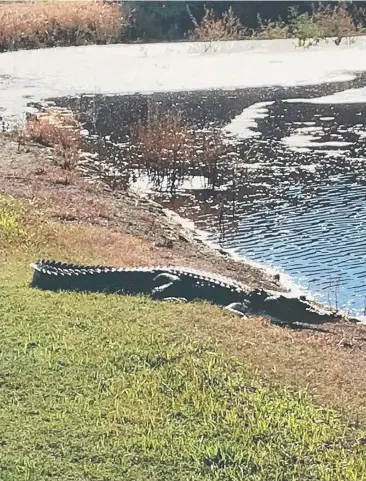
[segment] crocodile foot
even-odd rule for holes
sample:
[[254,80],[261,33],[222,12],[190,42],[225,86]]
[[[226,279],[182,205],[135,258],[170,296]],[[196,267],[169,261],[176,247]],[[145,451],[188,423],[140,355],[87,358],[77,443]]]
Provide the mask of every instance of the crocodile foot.
[[270,318],[270,323],[276,326],[293,329],[296,330],[302,330],[304,329],[314,331],[314,332],[329,333],[329,330],[324,329],[314,325],[308,323],[295,321],[293,322],[285,322],[281,321],[278,319],[274,318]]

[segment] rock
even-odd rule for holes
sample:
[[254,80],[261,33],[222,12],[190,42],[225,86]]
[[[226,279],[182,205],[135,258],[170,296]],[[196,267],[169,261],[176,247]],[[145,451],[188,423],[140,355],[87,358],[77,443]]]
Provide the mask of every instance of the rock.
[[160,248],[166,248],[170,249],[174,247],[173,246],[174,244],[172,239],[166,238],[165,240],[164,238],[154,242],[154,246]]

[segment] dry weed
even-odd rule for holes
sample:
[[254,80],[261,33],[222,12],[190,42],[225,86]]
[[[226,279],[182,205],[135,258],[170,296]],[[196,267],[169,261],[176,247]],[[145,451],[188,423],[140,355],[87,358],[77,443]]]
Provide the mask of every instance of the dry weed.
[[22,48],[35,48],[65,45],[81,45],[89,43],[105,43],[117,40],[121,32],[122,16],[121,6],[114,4],[105,4],[99,1],[76,1],[72,2],[50,2],[0,5],[0,51],[11,50]]
[[292,28],[300,46],[307,47],[318,44],[322,40],[330,38],[334,38],[335,45],[339,45],[344,38],[351,40],[356,36],[364,34],[364,28],[354,20],[353,15],[355,18],[364,16],[364,11],[360,8],[354,7],[354,11],[352,16],[347,10],[345,4],[335,5],[324,5],[321,3],[317,6],[313,6],[312,14],[306,13],[299,15],[296,8],[291,8],[290,11],[292,18]]
[[203,176],[207,177],[213,185],[217,169],[217,164],[227,150],[220,134],[214,130],[202,131],[191,129],[184,120],[179,112],[169,111],[164,114],[154,113],[150,115],[147,122],[140,121],[130,127],[130,134],[129,165],[135,165],[139,169],[145,169],[158,182],[165,177],[170,180],[169,184],[173,190],[188,175],[199,172]]
[[70,171],[74,169],[79,159],[79,154],[82,142],[81,131],[80,125],[73,116],[71,112],[60,109],[54,110],[50,109],[38,114],[29,116],[27,120],[26,133],[29,138],[45,146],[52,147],[54,155],[55,162],[62,168]]
[[280,17],[277,21],[262,19],[259,13],[257,16],[258,25],[258,29],[252,33],[254,38],[266,40],[277,39],[283,39],[291,37],[290,26],[285,24],[285,23]]
[[238,40],[244,38],[245,29],[241,24],[238,18],[234,13],[232,7],[222,14],[221,18],[216,15],[213,9],[209,9],[205,7],[205,14],[200,23],[199,24],[187,6],[188,13],[194,25],[194,29],[189,32],[189,39],[193,41],[200,41],[204,42],[211,41]]
[[149,117],[148,122],[140,121],[130,127],[130,137],[137,151],[137,158],[141,160],[146,167],[151,168],[162,168],[179,167],[194,155],[194,147],[195,139],[194,134],[185,123],[180,113],[169,112],[163,116],[153,112]]

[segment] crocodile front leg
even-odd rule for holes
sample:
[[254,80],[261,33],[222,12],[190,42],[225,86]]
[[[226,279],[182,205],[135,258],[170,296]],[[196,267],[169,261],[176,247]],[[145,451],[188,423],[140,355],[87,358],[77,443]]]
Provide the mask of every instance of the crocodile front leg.
[[157,299],[161,299],[165,297],[167,297],[167,290],[173,285],[172,281],[171,283],[164,284],[156,287],[152,290],[151,295],[152,299],[157,300]]
[[228,310],[239,316],[243,318],[247,318],[247,314],[246,316],[247,310],[248,308],[246,303],[242,302],[234,302],[224,307],[224,309]]
[[[165,284],[157,287],[153,289],[151,294],[151,298],[155,300],[169,301],[182,302],[187,302],[187,299],[176,295],[176,289],[174,281],[169,283]],[[173,293],[172,290],[172,286],[173,288]]]
[[[173,274],[167,273],[163,273],[156,276],[153,280],[156,286],[152,291],[151,296],[154,299],[158,299],[162,300],[167,299],[184,299],[186,302],[186,299],[182,297],[176,295],[177,291],[176,285],[181,281],[179,277]],[[163,285],[159,283],[164,282]]]

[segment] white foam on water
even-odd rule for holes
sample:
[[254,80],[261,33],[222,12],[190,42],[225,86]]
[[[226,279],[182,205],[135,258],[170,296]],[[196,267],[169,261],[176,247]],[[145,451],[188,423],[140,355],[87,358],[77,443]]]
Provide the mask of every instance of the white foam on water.
[[[177,187],[177,191],[202,190],[207,189],[209,185],[208,179],[203,176],[191,176],[182,181]],[[131,183],[130,189],[140,194],[142,193],[146,194],[155,193],[156,191],[155,185],[148,175],[140,175],[135,182]],[[160,187],[163,191],[169,189],[169,178],[165,177],[161,181]]]
[[[335,93],[330,95],[312,98],[311,99],[307,98],[287,99],[283,100],[284,102],[293,103],[299,103],[322,104],[341,104],[366,103],[366,87],[362,87],[357,89],[350,89],[340,92]],[[329,120],[334,119],[330,117],[328,118],[320,118],[323,120]]]
[[238,167],[249,170],[257,170],[266,165],[260,162],[246,163],[248,162],[238,162]]
[[230,42],[195,43],[185,42],[136,45],[118,45],[63,47],[0,53],[0,79],[7,79],[0,83],[0,107],[3,116],[23,116],[28,102],[33,101],[37,102],[45,98],[84,94],[125,94],[215,89],[232,89],[267,86],[301,86],[353,80],[356,76],[355,72],[366,71],[366,37],[358,37],[353,44],[336,46],[326,43],[307,49],[297,47],[293,40],[250,40]]
[[285,144],[290,150],[304,152],[308,152],[312,149],[319,147],[328,147],[339,148],[346,147],[353,144],[352,142],[342,141],[326,141],[320,142],[316,141],[319,140],[323,131],[322,127],[312,126],[308,126],[304,127],[298,128],[289,136],[281,139],[281,143]]
[[273,100],[268,102],[262,102],[256,103],[245,109],[244,109],[242,113],[237,116],[226,126],[222,130],[229,133],[237,135],[238,138],[244,139],[248,139],[254,137],[258,137],[262,135],[261,132],[255,130],[258,126],[256,119],[261,119],[265,118],[268,114],[268,109],[264,107],[274,104]]
[[280,141],[292,149],[293,147],[300,148],[308,148],[328,146],[329,147],[345,147],[353,144],[350,142],[333,141],[317,142],[313,140],[317,138],[310,135],[297,135],[295,134],[288,137],[285,137]]

